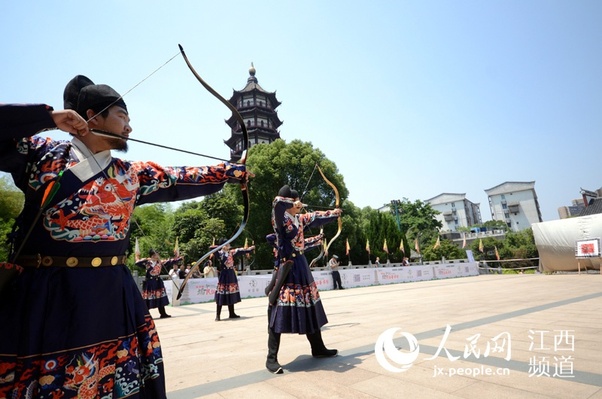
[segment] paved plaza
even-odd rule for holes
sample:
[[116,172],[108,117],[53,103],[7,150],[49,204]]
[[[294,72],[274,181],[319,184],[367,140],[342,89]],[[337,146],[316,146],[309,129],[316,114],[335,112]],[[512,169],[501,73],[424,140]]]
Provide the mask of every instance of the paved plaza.
[[243,299],[235,308],[241,319],[227,319],[227,309],[222,310],[222,321],[215,322],[215,303],[206,303],[167,308],[173,318],[156,320],[164,355],[168,395],[169,399],[216,398],[561,398],[602,398],[602,276],[595,274],[528,275],[488,275],[320,292],[330,322],[321,331],[327,347],[340,350],[336,358],[312,359],[308,342],[304,335],[282,334],[279,360],[286,373],[274,376],[266,370],[267,334],[266,298]]

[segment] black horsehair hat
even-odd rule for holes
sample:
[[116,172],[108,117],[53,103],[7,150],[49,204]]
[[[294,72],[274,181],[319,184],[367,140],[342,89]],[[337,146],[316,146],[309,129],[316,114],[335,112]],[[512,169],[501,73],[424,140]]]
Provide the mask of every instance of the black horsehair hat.
[[120,94],[109,86],[104,84],[94,84],[92,80],[82,75],[77,75],[66,85],[63,96],[65,109],[70,109],[74,110],[83,117],[86,118],[86,111],[91,108],[96,112],[100,112],[109,107],[115,105],[127,110],[126,105]]
[[292,189],[291,189],[289,185],[285,185],[278,191],[278,196],[282,197],[291,198],[298,198],[299,196],[298,192],[296,190]]

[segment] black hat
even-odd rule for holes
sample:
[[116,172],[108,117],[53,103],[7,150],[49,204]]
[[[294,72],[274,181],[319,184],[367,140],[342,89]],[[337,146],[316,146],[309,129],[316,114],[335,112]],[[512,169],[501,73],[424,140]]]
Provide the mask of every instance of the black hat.
[[296,190],[292,189],[291,189],[289,185],[285,185],[278,191],[278,196],[288,198],[298,198],[299,196],[298,192]]
[[277,195],[281,197],[292,198],[291,188],[287,185],[284,185],[279,191]]
[[158,252],[153,249],[150,249],[149,252],[149,257],[151,257],[156,254],[160,254]]
[[275,233],[271,233],[271,234],[266,235],[266,239],[268,242],[269,243],[274,246],[276,245],[276,238],[277,238]]
[[118,93],[108,85],[101,84],[95,85],[88,77],[81,75],[77,75],[69,82],[65,88],[63,97],[64,99],[64,108],[74,110],[79,113],[82,117],[86,118],[86,110],[91,109],[97,112],[101,112],[104,108],[115,105],[127,110],[126,104]]

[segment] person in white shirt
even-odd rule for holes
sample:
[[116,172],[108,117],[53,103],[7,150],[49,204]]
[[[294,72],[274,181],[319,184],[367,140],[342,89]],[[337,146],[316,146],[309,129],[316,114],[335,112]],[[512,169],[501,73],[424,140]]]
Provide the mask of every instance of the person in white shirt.
[[337,285],[339,289],[344,289],[342,286],[340,274],[338,270],[338,267],[340,263],[337,255],[333,255],[329,262],[329,266],[332,272],[333,282],[334,286],[333,289],[337,289]]

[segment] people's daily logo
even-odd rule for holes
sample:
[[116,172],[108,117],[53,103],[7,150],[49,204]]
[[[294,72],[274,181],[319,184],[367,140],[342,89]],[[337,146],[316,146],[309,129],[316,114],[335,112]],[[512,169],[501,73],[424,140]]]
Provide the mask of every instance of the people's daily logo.
[[401,351],[396,347],[393,340],[395,333],[402,328],[390,328],[382,333],[377,340],[375,346],[375,355],[378,362],[384,369],[393,372],[403,372],[409,369],[417,358],[419,354],[419,346],[417,340],[412,334],[403,331],[399,334],[407,340],[408,350]]

